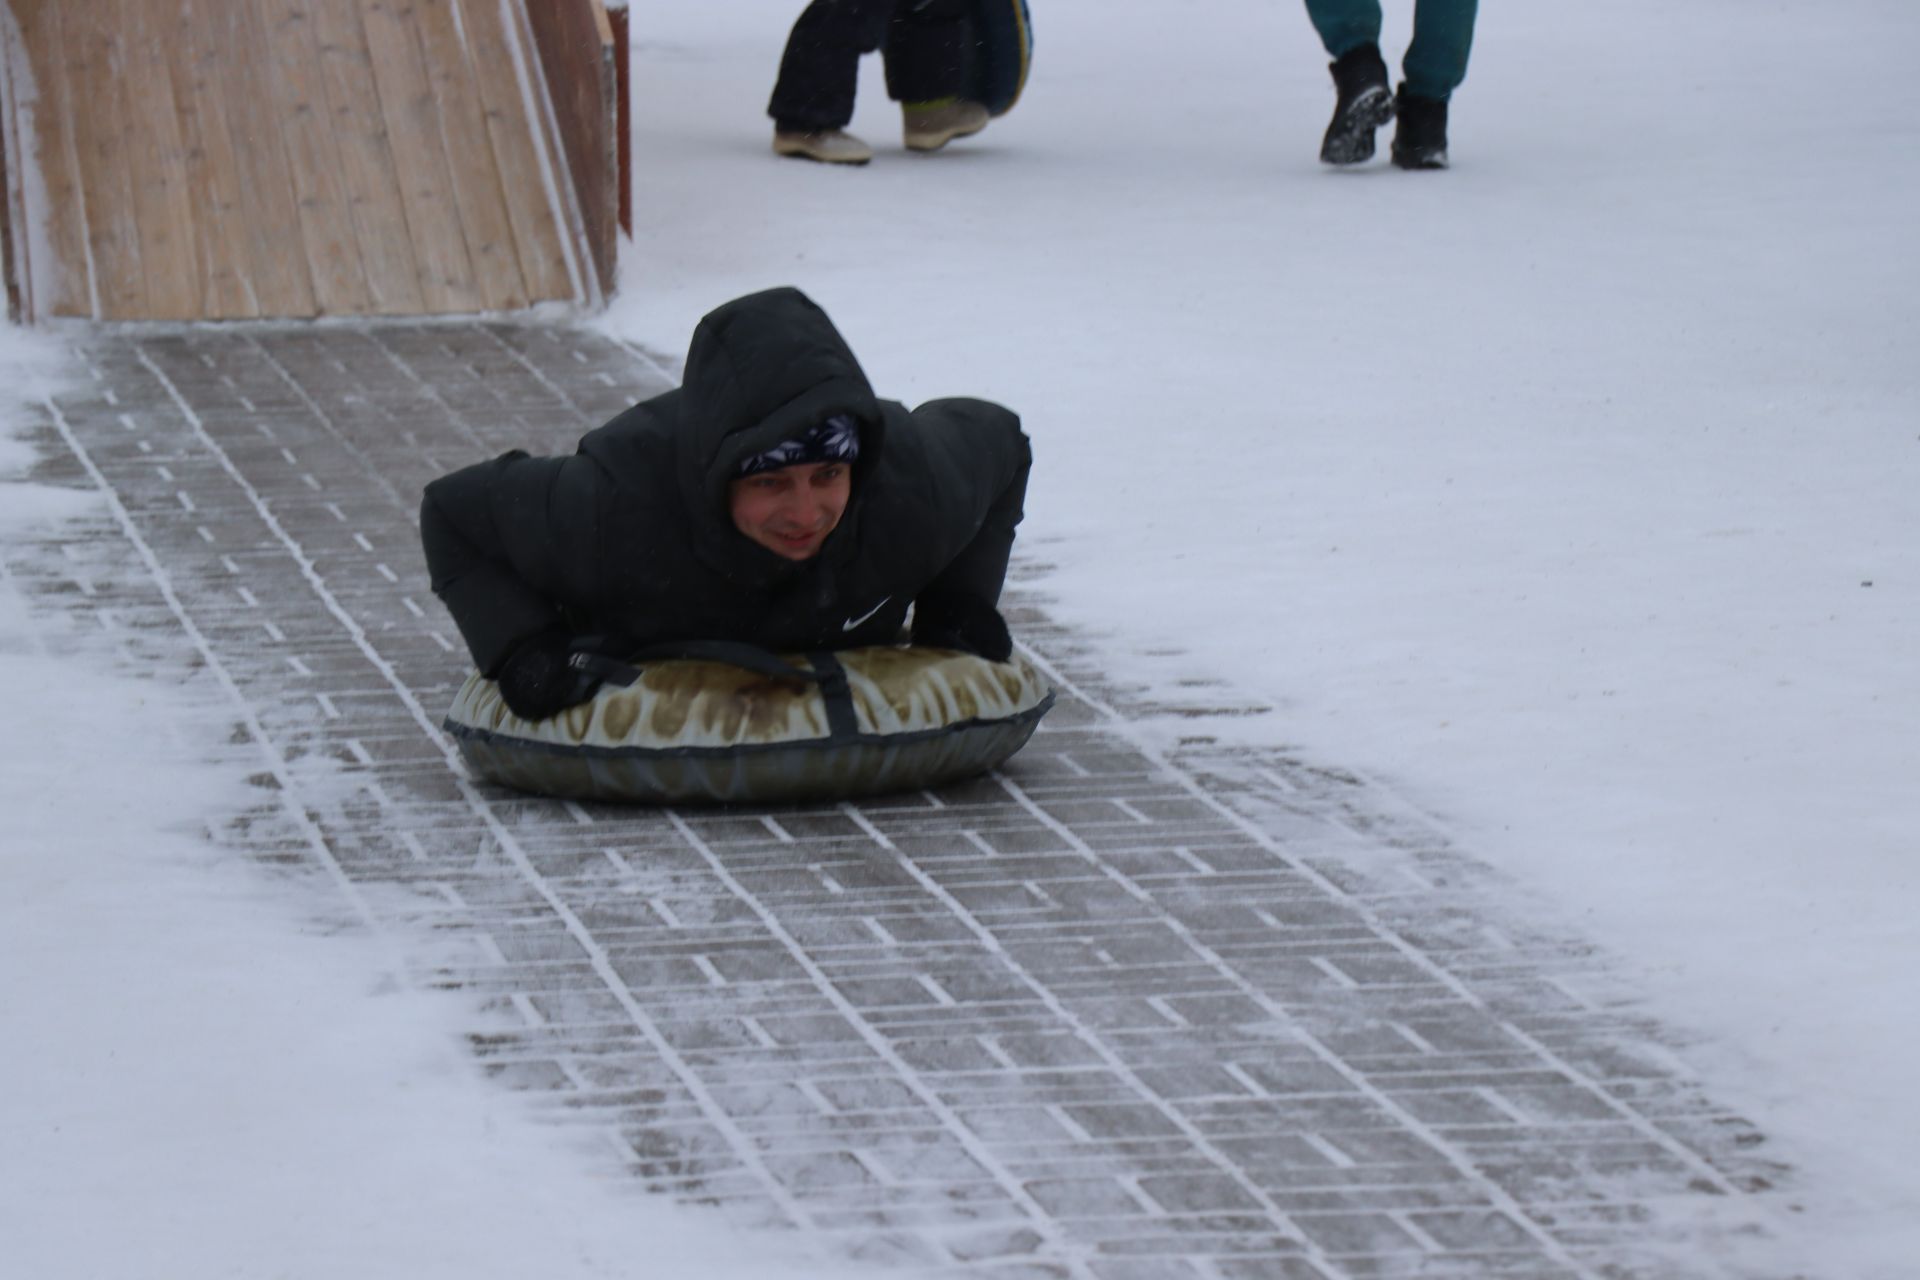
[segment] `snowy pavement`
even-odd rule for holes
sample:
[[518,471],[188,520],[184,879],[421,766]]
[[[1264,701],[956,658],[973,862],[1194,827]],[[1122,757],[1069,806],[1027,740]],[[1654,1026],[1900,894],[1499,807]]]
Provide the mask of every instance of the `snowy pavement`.
[[1789,1171],[1771,1163],[1763,1136],[1685,1070],[1682,1034],[1649,1023],[1592,948],[1517,920],[1489,872],[1391,794],[1358,778],[1198,735],[1168,757],[1130,727],[1139,717],[1219,719],[1204,685],[1182,706],[1110,684],[1086,640],[1053,624],[1032,585],[1012,590],[1009,618],[1061,685],[1061,704],[1004,774],[936,794],[818,809],[657,812],[534,801],[466,781],[436,724],[465,667],[456,635],[427,589],[413,522],[419,490],[434,475],[513,446],[554,451],[671,376],[643,351],[563,327],[441,324],[126,332],[83,339],[94,383],[56,394],[26,437],[42,451],[35,482],[111,491],[110,508],[37,545],[4,543],[7,577],[32,598],[110,637],[127,667],[213,695],[231,716],[223,741],[184,734],[179,745],[250,781],[252,800],[215,837],[331,904],[344,930],[376,932],[406,956],[413,977],[471,1015],[469,1046],[486,1072],[560,1125],[600,1135],[604,1164],[663,1197],[719,1207],[737,1222],[826,1241],[837,1257],[986,1280],[1334,1280],[1339,1277],[1781,1277],[1795,1275]]

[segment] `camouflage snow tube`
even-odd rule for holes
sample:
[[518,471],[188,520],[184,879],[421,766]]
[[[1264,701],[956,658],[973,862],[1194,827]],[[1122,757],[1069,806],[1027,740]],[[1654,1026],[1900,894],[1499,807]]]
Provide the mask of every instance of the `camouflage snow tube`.
[[607,680],[594,698],[542,722],[522,720],[507,708],[494,682],[472,673],[461,687],[444,722],[475,775],[520,790],[561,797],[660,804],[826,801],[936,786],[993,769],[1022,747],[1055,700],[1047,683],[1022,656],[1001,664],[950,650],[876,647],[798,657],[745,650],[758,661],[678,657],[630,664],[602,662],[593,669]]

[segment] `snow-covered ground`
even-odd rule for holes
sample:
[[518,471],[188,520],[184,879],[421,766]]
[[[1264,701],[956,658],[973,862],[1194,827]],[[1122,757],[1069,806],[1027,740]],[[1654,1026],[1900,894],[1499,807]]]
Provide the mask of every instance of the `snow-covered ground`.
[[[1045,0],[1033,84],[1014,114],[939,157],[904,156],[871,58],[855,123],[882,151],[864,171],[775,161],[760,112],[797,0],[729,0],[725,5],[635,6],[638,230],[608,329],[676,353],[699,314],[733,294],[798,283],[835,315],[885,395],[985,394],[1022,411],[1041,459],[1023,542],[1059,615],[1109,642],[1115,673],[1155,684],[1219,675],[1278,711],[1213,727],[1377,776],[1515,877],[1515,894],[1609,944],[1669,1016],[1714,1038],[1694,1059],[1803,1165],[1824,1277],[1898,1280],[1920,1259],[1920,1106],[1912,1082],[1920,1065],[1920,537],[1920,253],[1920,91],[1899,57],[1920,42],[1920,11],[1905,0],[1637,0],[1486,8],[1470,77],[1455,103],[1451,173],[1324,172],[1314,158],[1330,95],[1310,27],[1291,2]],[[301,938],[302,911],[186,834],[233,782],[184,764],[100,757],[134,722],[194,723],[202,709],[159,688],[112,679],[0,586],[0,703],[34,734],[0,733],[0,962],[12,976],[0,1021],[0,1258],[33,1277],[127,1274],[126,1240],[150,1241],[166,1275],[614,1275],[682,1249],[664,1274],[749,1268],[710,1222],[615,1198],[447,1049],[448,1013],[390,986],[394,962],[374,941]],[[86,500],[8,482],[0,491],[0,537],[20,538]],[[0,384],[22,396],[58,356],[34,336],[0,329]],[[106,770],[140,781],[106,805],[90,780]],[[1407,4],[1388,4],[1390,61],[1405,42]]]
[[[607,327],[672,353],[715,302],[778,282],[803,286],[837,319],[885,396],[988,395],[1023,412],[1038,465],[1023,549],[1048,563],[1056,614],[1109,640],[1115,673],[1163,687],[1182,677],[1222,676],[1279,711],[1217,727],[1374,774],[1636,966],[1663,1010],[1717,1037],[1716,1077],[1812,1163],[1833,1274],[1913,1275],[1920,1241],[1920,683],[1920,85],[1901,58],[1920,43],[1920,9],[1904,0],[1634,0],[1484,6],[1470,76],[1454,102],[1450,173],[1328,172],[1315,159],[1332,93],[1302,7],[1272,0],[1048,0],[1035,6],[1035,71],[1023,102],[985,133],[932,158],[904,154],[875,59],[868,59],[854,126],[880,153],[865,170],[774,160],[763,110],[794,0],[731,0],[725,5],[636,6],[637,241]],[[1412,5],[1387,2],[1386,52],[1397,63]]]
[[[245,803],[239,778],[197,762],[231,723],[233,709],[117,673],[58,620],[31,617],[13,584],[0,582],[0,814],[0,972],[0,1274],[25,1280],[258,1279],[486,1280],[691,1275],[738,1280],[809,1273],[791,1254],[733,1236],[717,1218],[642,1198],[634,1184],[591,1177],[594,1162],[485,1081],[459,1047],[462,1024],[446,1002],[406,986],[399,952],[373,936],[319,928],[313,913],[342,907],[266,881],[196,835],[213,813]],[[103,510],[93,496],[18,482],[28,451],[0,432],[0,539],[37,539],[62,519]],[[64,368],[64,351],[39,336],[0,326],[0,422]]]

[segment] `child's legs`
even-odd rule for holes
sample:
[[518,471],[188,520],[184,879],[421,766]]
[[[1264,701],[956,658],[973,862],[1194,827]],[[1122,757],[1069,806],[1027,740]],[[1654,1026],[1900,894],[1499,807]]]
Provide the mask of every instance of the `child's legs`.
[[1337,59],[1366,45],[1378,43],[1381,31],[1382,15],[1378,0],[1306,0],[1307,12],[1330,57]]
[[910,104],[963,96],[969,85],[973,44],[968,5],[962,0],[900,0],[888,25],[883,49],[889,98]]
[[1414,36],[1403,61],[1403,70],[1408,91],[1421,97],[1445,101],[1464,79],[1470,54],[1478,0],[1417,0],[1414,16]]
[[852,119],[860,56],[879,48],[890,16],[901,0],[813,0],[796,22],[786,46],[768,112],[783,127],[812,130],[842,128]]

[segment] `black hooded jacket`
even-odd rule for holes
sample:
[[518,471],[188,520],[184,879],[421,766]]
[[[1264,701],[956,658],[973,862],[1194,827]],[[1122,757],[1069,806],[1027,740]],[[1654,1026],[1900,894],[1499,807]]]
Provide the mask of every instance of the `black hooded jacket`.
[[[933,611],[966,601],[997,602],[1021,509],[1032,454],[1014,413],[973,398],[937,400],[913,410],[876,398],[855,358],[824,312],[796,289],[780,288],[737,299],[706,315],[693,334],[682,387],[638,404],[584,436],[572,457],[531,457],[519,450],[440,478],[426,487],[420,526],[433,589],[449,609],[480,671],[492,677],[521,642],[554,628],[609,637],[617,647],[700,639],[742,641],[783,652],[895,642],[911,603]],[[846,513],[816,556],[796,563],[762,547],[737,530],[729,513],[728,486],[741,460],[780,444],[835,413],[849,414],[859,425],[861,445]]]

